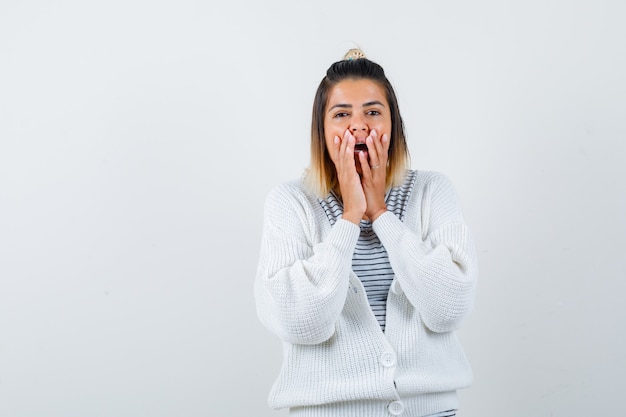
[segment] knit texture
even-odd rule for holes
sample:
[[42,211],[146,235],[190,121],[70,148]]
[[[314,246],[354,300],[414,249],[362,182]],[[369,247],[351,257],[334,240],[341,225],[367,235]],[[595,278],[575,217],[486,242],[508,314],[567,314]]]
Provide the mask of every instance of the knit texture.
[[[360,234],[352,258],[352,270],[362,282],[368,298],[369,303],[383,331],[385,327],[387,296],[394,277],[394,273],[384,246],[373,230],[371,221],[362,219],[359,224]],[[400,220],[404,220],[404,214],[417,174],[411,170],[406,176],[403,184],[388,191],[385,196],[387,210],[395,214]],[[328,197],[319,201],[329,220],[332,227],[343,214],[343,203],[332,191]]]
[[416,179],[406,209],[404,222],[390,211],[380,216],[371,226],[387,251],[395,276],[387,298],[386,329],[382,331],[370,307],[362,284],[351,268],[351,260],[359,234],[359,227],[341,218],[332,226],[315,196],[307,192],[300,181],[279,185],[267,196],[262,241],[255,288],[258,316],[263,324],[284,342],[284,359],[282,369],[270,392],[269,405],[275,408],[290,407],[293,415],[360,417],[394,415],[400,410],[410,411],[412,415],[425,415],[458,407],[455,391],[470,384],[473,377],[470,366],[454,333],[472,308],[477,270],[474,246],[469,232],[463,221],[453,187],[445,176],[434,172],[416,171]]

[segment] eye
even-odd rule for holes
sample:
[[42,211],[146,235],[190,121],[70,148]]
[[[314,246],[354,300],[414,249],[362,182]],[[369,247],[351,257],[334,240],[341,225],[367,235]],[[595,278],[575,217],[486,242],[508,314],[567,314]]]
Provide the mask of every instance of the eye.
[[347,117],[348,115],[348,113],[346,112],[339,112],[337,113],[332,117],[337,118]]
[[378,110],[369,110],[367,113],[367,115],[373,116],[377,116],[381,114]]

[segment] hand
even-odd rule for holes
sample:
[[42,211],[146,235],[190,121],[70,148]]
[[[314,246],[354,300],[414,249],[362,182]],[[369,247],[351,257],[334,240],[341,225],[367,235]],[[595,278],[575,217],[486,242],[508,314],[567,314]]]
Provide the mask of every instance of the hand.
[[372,130],[366,139],[366,143],[368,148],[369,159],[363,154],[359,155],[359,160],[362,172],[361,181],[366,201],[366,209],[365,214],[372,222],[379,216],[387,211],[385,200],[386,181],[389,144],[388,136],[384,134],[379,138],[379,134],[376,130]]
[[[358,225],[364,214],[367,206],[364,190],[361,184],[361,180],[357,172],[354,154],[355,138],[347,129],[342,140],[337,136],[334,137],[333,147],[329,152],[337,173],[340,191],[343,202],[343,213],[342,218],[350,221]],[[361,156],[366,158],[362,151]]]

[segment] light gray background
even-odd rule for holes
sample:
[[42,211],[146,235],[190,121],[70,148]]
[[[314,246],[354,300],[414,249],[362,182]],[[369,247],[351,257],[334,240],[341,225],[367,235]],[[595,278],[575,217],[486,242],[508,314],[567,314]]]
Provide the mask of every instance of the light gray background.
[[312,96],[327,67],[355,43],[384,67],[397,90],[407,129],[414,168],[442,171],[454,181],[479,249],[480,275],[476,308],[460,335],[475,370],[476,384],[461,393],[461,417],[556,417],[619,414],[625,367],[624,321],[626,208],[626,82],[626,8],[621,1],[346,1],[254,1],[238,2],[184,1],[1,1],[0,6],[0,417],[285,416],[268,408],[265,399],[281,364],[280,342],[256,320],[252,288],[258,254],[264,197],[273,185],[299,176],[307,163]]

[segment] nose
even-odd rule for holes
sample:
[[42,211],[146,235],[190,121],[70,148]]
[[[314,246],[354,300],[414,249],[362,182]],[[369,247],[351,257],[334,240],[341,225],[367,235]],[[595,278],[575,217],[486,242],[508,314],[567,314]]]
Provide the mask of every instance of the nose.
[[356,116],[352,118],[350,125],[350,130],[353,134],[358,132],[361,131],[366,132],[369,130],[367,124],[363,118],[358,116]]

